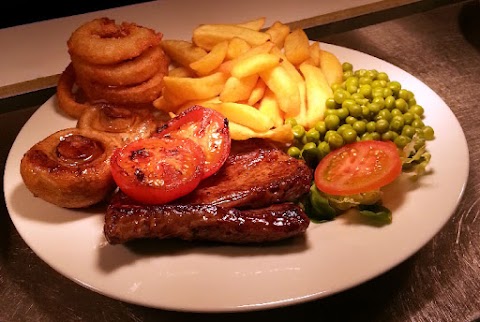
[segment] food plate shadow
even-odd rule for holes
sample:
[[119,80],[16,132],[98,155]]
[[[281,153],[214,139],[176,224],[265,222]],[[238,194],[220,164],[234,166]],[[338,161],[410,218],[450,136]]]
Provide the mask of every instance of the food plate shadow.
[[145,260],[145,258],[171,258],[175,256],[179,257],[193,254],[205,256],[226,257],[247,257],[284,256],[288,256],[295,253],[300,253],[306,251],[310,246],[307,236],[297,236],[292,238],[275,242],[264,244],[244,244],[240,245],[203,241],[186,241],[178,239],[144,239],[131,241],[121,245],[111,245],[103,241],[104,246],[98,248],[98,266],[104,271],[110,272],[133,263],[137,260]]
[[[33,221],[51,224],[59,224],[78,221],[91,216],[101,214],[103,211],[104,205],[100,204],[89,208],[81,209],[68,209],[59,207],[44,201],[40,198],[32,197],[32,193],[23,185],[19,185],[14,188],[11,197],[11,204],[15,213],[24,218]],[[40,210],[42,211],[32,211],[32,209]]]

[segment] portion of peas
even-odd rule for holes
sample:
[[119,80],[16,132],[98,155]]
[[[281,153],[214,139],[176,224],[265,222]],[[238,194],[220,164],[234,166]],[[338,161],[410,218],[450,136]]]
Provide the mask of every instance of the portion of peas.
[[413,92],[406,89],[397,81],[390,79],[387,73],[364,69],[354,70],[352,64],[348,62],[342,63],[343,71],[343,82],[339,84],[332,84],[333,96],[327,99],[325,103],[326,110],[324,119],[318,122],[311,129],[305,128],[292,118],[288,118],[285,122],[290,124],[294,133],[294,143],[287,152],[293,157],[305,159],[310,166],[315,167],[324,156],[331,151],[349,143],[362,140],[388,140],[394,142],[400,150],[404,148],[415,136],[419,142],[435,139],[433,127],[423,124],[424,110],[422,106],[417,103]]

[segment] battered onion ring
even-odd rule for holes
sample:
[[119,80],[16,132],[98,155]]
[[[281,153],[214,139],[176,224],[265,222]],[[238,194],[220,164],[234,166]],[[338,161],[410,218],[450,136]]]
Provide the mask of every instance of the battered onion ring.
[[117,25],[114,20],[107,18],[99,18],[86,23],[82,25],[74,31],[67,42],[69,53],[80,57],[88,62],[95,64],[113,64],[139,56],[142,52],[151,47],[159,44],[163,35],[156,32],[152,29],[141,26],[134,23],[124,23]]
[[115,142],[109,137],[98,132],[74,128],[70,128],[55,132],[30,148],[21,159],[20,172],[25,185],[35,196],[55,205],[67,208],[81,208],[93,205],[105,199],[116,187],[115,183],[111,175],[110,164],[110,157],[115,147]]
[[153,46],[136,58],[115,64],[105,65],[98,65],[92,64],[73,54],[71,58],[76,74],[80,75],[84,78],[104,85],[121,86],[139,84],[153,77],[159,70],[162,64],[162,60],[168,59],[160,46]]
[[57,84],[57,89],[56,94],[58,105],[61,110],[71,117],[78,119],[85,110],[90,107],[89,103],[80,101],[77,96],[78,92],[74,93],[74,89],[76,81],[75,72],[71,62],[62,73]]
[[131,107],[116,105],[105,103],[97,104],[86,110],[79,119],[77,123],[77,128],[102,132],[114,139],[119,147],[138,139],[148,137],[156,130],[157,125],[153,113],[150,109],[138,107]]
[[153,77],[140,84],[131,86],[109,86],[96,83],[77,75],[76,81],[91,101],[96,100],[104,100],[111,103],[124,105],[135,104],[140,104],[151,103],[160,96],[163,88],[163,78],[168,72],[168,62],[163,60],[159,70]]

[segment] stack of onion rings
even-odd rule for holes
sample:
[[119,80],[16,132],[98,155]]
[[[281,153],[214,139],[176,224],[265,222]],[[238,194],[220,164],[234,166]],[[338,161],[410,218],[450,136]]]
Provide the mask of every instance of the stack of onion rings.
[[[78,119],[82,114],[92,103],[100,100],[108,103],[126,105],[140,105],[150,104],[161,95],[163,87],[163,77],[168,74],[169,59],[159,45],[163,35],[149,28],[132,23],[124,22],[116,25],[115,20],[107,18],[98,18],[83,24],[73,32],[67,43],[71,62],[62,74],[57,87],[58,102],[61,109],[70,116]],[[76,89],[86,97],[86,102],[79,101],[76,94]]]

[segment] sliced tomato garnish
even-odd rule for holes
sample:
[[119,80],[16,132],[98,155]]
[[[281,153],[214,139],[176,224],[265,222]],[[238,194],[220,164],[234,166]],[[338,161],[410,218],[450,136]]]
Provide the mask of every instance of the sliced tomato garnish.
[[231,140],[229,132],[228,121],[224,116],[215,110],[196,105],[184,111],[161,127],[157,131],[153,136],[160,137],[183,137],[191,139],[201,146],[205,155],[204,173],[202,178],[206,178],[216,172],[223,164],[229,155],[231,147]]
[[148,204],[163,204],[183,196],[194,190],[201,180],[203,173],[203,168],[205,157],[200,146],[191,140],[184,138],[146,138],[135,141],[115,150],[111,158],[111,169],[113,178],[120,189],[127,195],[137,201]]
[[335,195],[351,195],[376,190],[392,182],[401,174],[402,168],[402,164],[398,150],[395,144],[389,141],[379,141],[369,140],[367,141],[361,141],[348,144],[327,154],[320,162],[316,168],[314,176],[314,180],[318,189],[328,194]]

